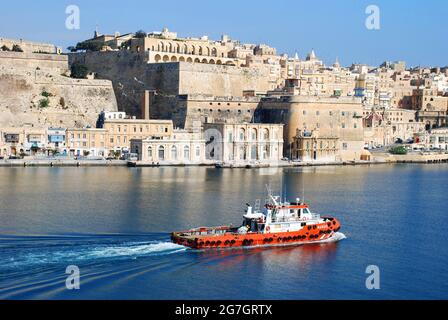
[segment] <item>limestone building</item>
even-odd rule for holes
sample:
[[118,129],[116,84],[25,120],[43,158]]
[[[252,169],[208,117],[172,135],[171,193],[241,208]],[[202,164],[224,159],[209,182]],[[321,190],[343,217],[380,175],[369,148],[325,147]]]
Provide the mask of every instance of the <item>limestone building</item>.
[[143,139],[155,137],[158,138],[168,137],[172,135],[173,129],[173,124],[171,120],[138,119],[132,118],[128,118],[126,119],[108,119],[104,122],[103,129],[107,132],[106,146],[107,150],[119,152],[128,152],[130,145],[132,139]]
[[293,139],[290,157],[297,160],[307,162],[311,161],[332,162],[337,161],[340,149],[339,148],[339,138],[335,135],[327,135],[321,136],[318,131],[303,131],[299,130]]
[[[269,120],[279,123],[285,123],[284,131],[285,141],[284,154],[291,159],[300,159],[301,155],[293,152],[305,142],[305,146],[309,137],[317,137],[324,142],[324,143],[337,141],[336,147],[331,143],[329,147],[336,152],[335,158],[342,161],[359,160],[364,148],[364,139],[362,118],[363,116],[363,107],[360,99],[353,97],[327,97],[287,96],[280,97],[271,97],[263,98],[256,116],[256,120],[263,122]],[[312,158],[318,160],[313,154]]]
[[71,156],[92,156],[105,157],[109,155],[109,150],[107,146],[107,132],[105,129],[89,128],[76,128],[72,129],[68,129],[66,133],[67,140],[66,145],[67,150],[67,154]]
[[405,142],[413,138],[416,133],[420,133],[425,131],[425,124],[416,121],[416,112],[412,110],[408,110],[396,108],[365,108],[363,115],[364,136],[366,147],[372,148],[380,146],[387,146],[395,143],[399,141]]
[[38,128],[13,128],[0,128],[0,156],[3,157],[13,156],[32,155],[45,152],[47,145],[46,131]]
[[448,128],[439,128],[429,131],[431,132],[426,132],[416,133],[414,136],[414,142],[422,147],[426,149],[438,149],[447,152],[448,150]]
[[205,129],[206,151],[207,159],[222,163],[246,164],[253,163],[263,163],[268,164],[273,163],[277,163],[283,158],[283,124],[239,123],[213,123],[205,125]]
[[191,132],[184,130],[175,130],[168,136],[157,138],[153,137],[144,139],[132,139],[130,144],[131,148],[131,152],[138,155],[138,159],[141,163],[151,165],[160,164],[181,165],[206,164],[205,153],[205,141],[201,132]]

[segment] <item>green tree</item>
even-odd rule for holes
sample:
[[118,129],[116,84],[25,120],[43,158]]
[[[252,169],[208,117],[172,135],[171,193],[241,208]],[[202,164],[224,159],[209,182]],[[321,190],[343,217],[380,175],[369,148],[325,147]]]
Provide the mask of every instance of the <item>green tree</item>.
[[98,42],[94,42],[89,41],[85,42],[82,42],[78,43],[74,49],[76,51],[82,50],[89,51],[100,51],[102,47],[102,44]]
[[134,36],[136,38],[145,38],[147,37],[147,33],[143,30],[140,30],[136,32]]
[[392,148],[388,151],[392,154],[397,155],[405,155],[409,152],[408,151],[404,146],[397,146]]
[[39,103],[39,107],[41,108],[45,108],[49,107],[50,102],[48,98],[47,97],[45,98],[40,100]]
[[77,79],[85,79],[87,76],[89,72],[88,68],[84,65],[76,62],[71,65],[71,77]]
[[42,96],[48,98],[48,97],[52,97],[53,95],[50,93],[44,90],[41,94]]

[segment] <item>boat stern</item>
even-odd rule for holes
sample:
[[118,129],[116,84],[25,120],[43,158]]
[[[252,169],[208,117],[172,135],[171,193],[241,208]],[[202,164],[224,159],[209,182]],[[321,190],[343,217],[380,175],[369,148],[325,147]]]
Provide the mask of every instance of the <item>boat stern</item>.
[[192,248],[197,248],[198,240],[198,239],[199,238],[186,235],[184,233],[178,232],[173,232],[171,235],[171,241],[176,244]]

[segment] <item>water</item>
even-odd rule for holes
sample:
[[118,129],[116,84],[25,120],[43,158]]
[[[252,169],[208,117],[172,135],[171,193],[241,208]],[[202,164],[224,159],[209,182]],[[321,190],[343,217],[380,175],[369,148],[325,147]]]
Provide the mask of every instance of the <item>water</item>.
[[[277,170],[219,170],[208,168],[0,168],[0,299],[9,299],[448,299],[448,255],[446,218],[447,208],[448,165],[381,165],[366,167],[327,167]],[[336,243],[291,247],[202,251],[193,250],[169,243],[169,232],[205,225],[240,224],[245,203],[264,198],[266,183],[276,190],[283,188],[285,196],[292,200],[301,195],[305,183],[305,199],[315,212],[339,217],[346,239]],[[65,287],[67,265],[79,266],[81,274],[81,290],[69,291]],[[366,290],[367,265],[377,265],[381,272],[381,290]]]

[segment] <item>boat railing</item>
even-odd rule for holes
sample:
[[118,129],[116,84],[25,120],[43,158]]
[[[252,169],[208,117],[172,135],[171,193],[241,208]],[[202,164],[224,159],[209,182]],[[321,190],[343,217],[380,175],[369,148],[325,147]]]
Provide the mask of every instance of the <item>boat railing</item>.
[[320,215],[318,214],[311,214],[311,218],[306,218],[288,217],[273,217],[271,220],[272,223],[285,222],[305,222],[311,220],[316,220],[320,219]]

